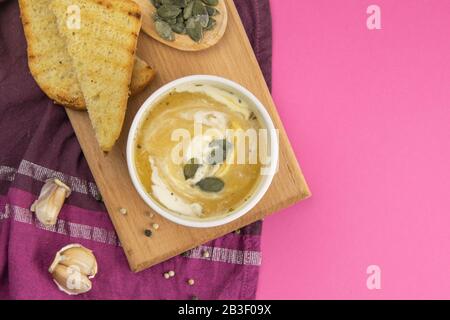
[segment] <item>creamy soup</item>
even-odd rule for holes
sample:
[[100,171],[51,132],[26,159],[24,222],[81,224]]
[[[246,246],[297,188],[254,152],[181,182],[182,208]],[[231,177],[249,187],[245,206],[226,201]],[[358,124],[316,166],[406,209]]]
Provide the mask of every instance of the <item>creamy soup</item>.
[[[174,90],[166,95],[153,106],[140,125],[135,139],[134,154],[135,165],[141,183],[148,194],[162,206],[177,214],[196,219],[206,219],[229,214],[244,204],[249,198],[259,182],[261,167],[259,157],[255,157],[258,147],[258,143],[248,138],[243,142],[239,141],[239,137],[229,133],[255,131],[262,128],[259,120],[248,104],[235,94],[209,85],[185,85]],[[243,159],[241,152],[246,153]]]

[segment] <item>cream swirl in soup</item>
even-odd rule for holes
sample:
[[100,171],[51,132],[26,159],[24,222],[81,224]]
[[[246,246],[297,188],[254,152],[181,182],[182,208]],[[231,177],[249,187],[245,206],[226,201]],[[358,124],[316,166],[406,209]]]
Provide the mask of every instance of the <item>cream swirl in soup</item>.
[[167,94],[152,107],[138,128],[134,149],[135,164],[140,181],[148,194],[162,206],[177,214],[194,218],[207,218],[221,216],[232,212],[244,204],[252,194],[258,183],[261,171],[261,165],[257,156],[258,142],[246,134],[260,130],[261,125],[256,115],[245,101],[233,93],[208,85],[197,85],[191,84],[179,87]]

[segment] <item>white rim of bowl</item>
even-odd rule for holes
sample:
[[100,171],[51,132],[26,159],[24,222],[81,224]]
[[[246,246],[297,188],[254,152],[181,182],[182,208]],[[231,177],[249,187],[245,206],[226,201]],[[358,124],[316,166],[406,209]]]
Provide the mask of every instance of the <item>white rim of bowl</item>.
[[[266,193],[271,184],[277,168],[279,159],[279,143],[274,124],[269,114],[264,106],[254,94],[244,87],[233,81],[221,77],[209,75],[193,75],[177,79],[168,83],[157,90],[143,103],[134,118],[129,133],[127,143],[126,153],[128,169],[133,185],[146,204],[157,213],[169,220],[180,225],[197,228],[207,228],[221,226],[238,219],[246,214],[256,206]],[[270,175],[266,175],[260,182],[253,194],[247,202],[231,214],[212,220],[192,220],[188,218],[184,218],[179,214],[175,213],[159,204],[144,190],[136,171],[133,159],[134,153],[133,149],[136,133],[142,119],[150,110],[154,103],[170,91],[180,85],[194,82],[200,82],[233,88],[244,97],[248,98],[263,118],[264,125],[270,134],[271,155]]]

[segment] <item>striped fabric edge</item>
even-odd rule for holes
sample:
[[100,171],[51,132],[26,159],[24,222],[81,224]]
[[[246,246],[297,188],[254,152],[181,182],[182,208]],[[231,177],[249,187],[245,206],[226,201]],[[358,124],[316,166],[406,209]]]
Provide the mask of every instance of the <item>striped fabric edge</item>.
[[7,181],[12,181],[16,178],[15,177],[17,170],[14,168],[6,166],[0,166],[0,180]]
[[[58,219],[57,225],[49,227],[42,224],[37,220],[32,212],[28,209],[6,203],[3,210],[0,210],[0,220],[11,219],[18,222],[34,225],[39,229],[68,236],[79,239],[89,240],[110,245],[121,246],[115,231],[105,229],[71,222],[62,219]],[[256,251],[231,249],[225,248],[206,246],[200,246],[185,253],[183,256],[191,259],[195,259],[241,265],[261,266],[261,252]],[[210,254],[205,258],[205,252]]]
[[32,225],[34,225],[39,229],[68,236],[75,238],[93,241],[111,245],[120,246],[116,233],[112,230],[75,223],[61,219],[58,220],[55,226],[45,226],[36,219],[34,214],[28,209],[6,203],[2,212],[0,210],[0,220],[11,218],[15,221]]
[[245,265],[260,266],[262,261],[262,256],[261,252],[257,251],[245,251],[233,249],[215,247],[207,246],[199,246],[183,254],[184,257],[211,261],[228,263],[232,264]]
[[97,186],[94,182],[89,181],[73,176],[65,174],[59,171],[53,170],[34,163],[26,160],[22,160],[18,169],[6,166],[0,166],[0,180],[9,181],[13,181],[16,174],[27,176],[38,181],[44,182],[50,178],[58,178],[70,187],[72,191],[87,195],[91,195],[95,198],[99,197],[100,193]]

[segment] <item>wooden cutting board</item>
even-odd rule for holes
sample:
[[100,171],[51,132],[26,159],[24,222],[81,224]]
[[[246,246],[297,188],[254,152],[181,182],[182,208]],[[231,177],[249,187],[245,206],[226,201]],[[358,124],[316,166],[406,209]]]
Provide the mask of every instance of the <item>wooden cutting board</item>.
[[[138,272],[247,225],[310,196],[310,192],[303,176],[285,132],[235,6],[232,0],[225,0],[229,11],[228,27],[222,40],[215,46],[207,50],[198,52],[184,52],[168,47],[141,33],[138,48],[138,55],[158,71],[157,78],[144,93],[130,99],[126,118],[121,138],[110,153],[104,154],[98,147],[87,113],[67,109],[67,112],[116,230],[132,271]],[[279,170],[268,192],[259,204],[250,212],[235,222],[220,227],[204,229],[189,228],[177,225],[152,212],[135,190],[128,173],[126,161],[126,142],[129,129],[135,113],[150,94],[163,85],[175,79],[194,74],[206,74],[222,76],[243,85],[256,95],[266,107],[279,131],[280,141],[280,159]],[[160,227],[150,239],[144,235],[144,229],[150,229],[153,223],[158,223]],[[120,208],[127,208],[127,215],[120,214]]]

